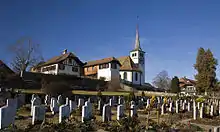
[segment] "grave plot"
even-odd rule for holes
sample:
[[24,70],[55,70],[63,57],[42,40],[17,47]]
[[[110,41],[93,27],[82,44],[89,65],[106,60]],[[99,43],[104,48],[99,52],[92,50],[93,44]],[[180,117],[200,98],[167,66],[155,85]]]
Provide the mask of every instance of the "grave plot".
[[[103,130],[108,131],[117,131],[121,132],[125,131],[152,130],[156,131],[165,130],[171,130],[171,128],[177,130],[194,130],[192,131],[200,130],[200,128],[192,124],[188,125],[186,121],[193,119],[193,108],[195,105],[192,100],[185,100],[180,98],[176,99],[168,97],[158,97],[152,96],[150,97],[136,98],[132,101],[130,97],[104,97],[92,102],[91,99],[82,98],[78,98],[78,100],[72,100],[65,97],[60,96],[56,97],[45,96],[45,98],[39,99],[37,95],[33,95],[29,105],[27,104],[17,109],[14,125],[21,131],[32,131],[40,129],[46,131],[54,131],[54,129],[62,131],[66,131],[70,130],[75,131],[80,130],[78,129],[89,131]],[[188,110],[189,106],[190,107],[189,112]],[[212,113],[215,115],[215,112]]]

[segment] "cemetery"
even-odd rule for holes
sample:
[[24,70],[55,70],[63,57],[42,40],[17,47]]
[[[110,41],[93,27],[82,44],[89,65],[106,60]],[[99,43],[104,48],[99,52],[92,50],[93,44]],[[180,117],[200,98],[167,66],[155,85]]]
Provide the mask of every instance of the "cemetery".
[[173,96],[144,96],[146,95],[138,96],[131,92],[128,96],[111,95],[107,96],[102,94],[89,96],[75,95],[68,97],[64,95],[54,96],[42,94],[33,94],[17,93],[15,92],[13,97],[7,99],[4,105],[1,106],[0,111],[0,129],[3,131],[39,131],[37,130],[46,131],[95,131],[141,131],[159,131],[163,132],[170,131],[208,131],[219,132],[220,124],[220,100],[207,97],[199,97],[193,96],[189,97]]

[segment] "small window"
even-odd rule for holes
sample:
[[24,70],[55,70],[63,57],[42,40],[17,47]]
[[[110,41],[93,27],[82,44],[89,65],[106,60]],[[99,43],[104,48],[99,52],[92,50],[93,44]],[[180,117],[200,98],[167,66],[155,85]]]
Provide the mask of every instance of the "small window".
[[124,72],[124,79],[127,80],[127,72]]
[[135,56],[138,54],[134,53],[134,57]]
[[65,69],[65,65],[63,64],[59,64],[59,70],[64,70]]
[[139,80],[138,79],[138,73],[136,71],[135,76],[135,81]]
[[78,72],[78,67],[72,67],[72,71],[74,72]]
[[71,64],[72,66],[73,61],[72,63],[72,59],[69,59],[69,64]]

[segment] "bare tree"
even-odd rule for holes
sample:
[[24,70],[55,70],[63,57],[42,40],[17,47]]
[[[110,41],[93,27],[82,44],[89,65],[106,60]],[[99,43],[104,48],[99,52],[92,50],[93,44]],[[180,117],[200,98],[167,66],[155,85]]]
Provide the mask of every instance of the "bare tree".
[[14,71],[18,73],[21,73],[21,77],[24,71],[25,71],[32,66],[36,65],[39,62],[43,60],[43,57],[41,56],[40,45],[33,42],[31,39],[27,38],[20,38],[15,44],[11,45],[9,49],[13,54],[13,58],[11,64],[13,68]]
[[153,82],[152,82],[155,87],[160,88],[167,90],[170,88],[170,84],[171,80],[168,75],[167,71],[164,70],[160,72],[153,80]]

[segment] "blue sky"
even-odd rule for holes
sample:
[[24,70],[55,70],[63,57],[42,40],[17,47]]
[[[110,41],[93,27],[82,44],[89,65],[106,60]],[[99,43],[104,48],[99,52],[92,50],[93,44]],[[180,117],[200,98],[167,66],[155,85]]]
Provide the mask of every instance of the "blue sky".
[[[141,39],[141,44],[142,48],[146,53],[146,81],[151,82],[154,77],[162,70],[166,70],[171,77],[175,75],[180,77],[185,76],[193,79],[195,72],[193,66],[195,62],[198,47],[210,48],[216,58],[220,60],[220,7],[220,0],[119,0],[30,0],[0,0],[0,58],[9,65],[11,57],[7,50],[8,45],[12,44],[21,37],[27,36],[32,38],[35,43],[40,43],[43,55],[46,60],[56,55],[59,55],[62,50],[66,48],[76,54],[81,60],[85,61],[99,59],[111,56],[118,57],[128,55],[130,50],[134,49],[135,29],[137,21],[135,16],[139,15],[139,28]],[[217,72],[218,78],[220,75],[218,66]]]

